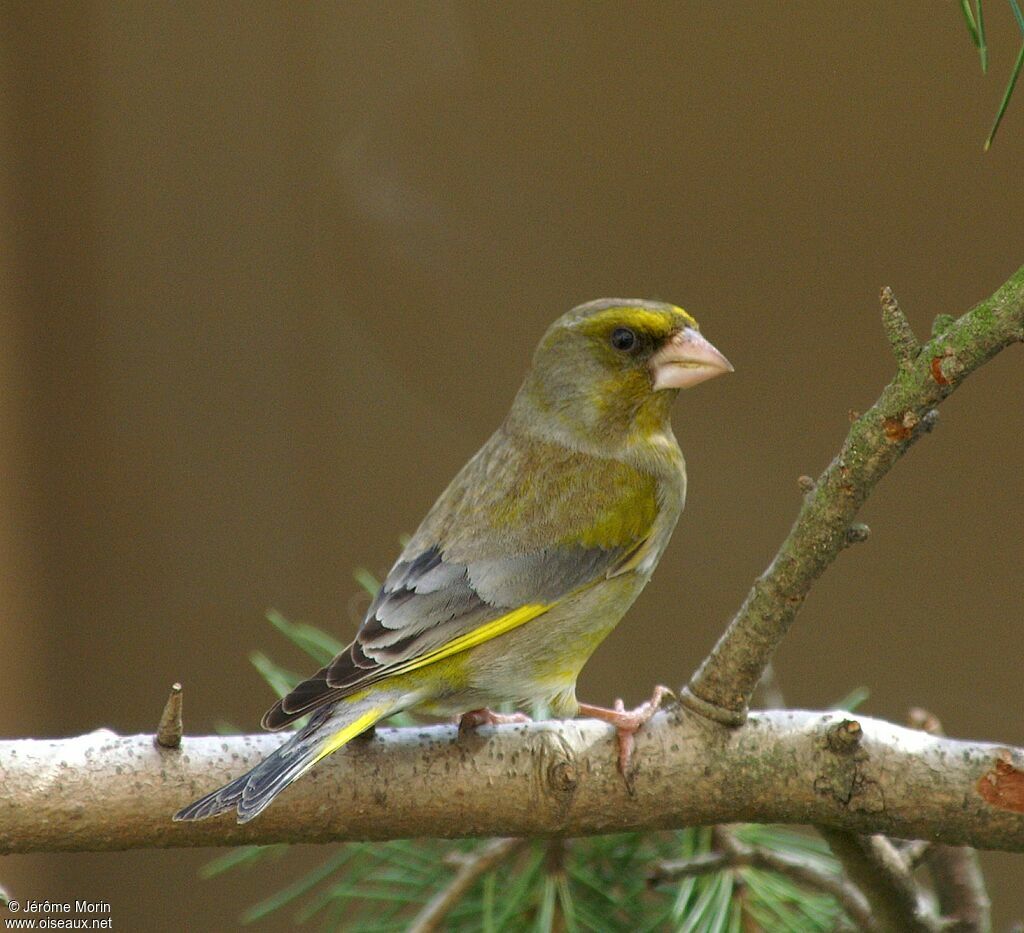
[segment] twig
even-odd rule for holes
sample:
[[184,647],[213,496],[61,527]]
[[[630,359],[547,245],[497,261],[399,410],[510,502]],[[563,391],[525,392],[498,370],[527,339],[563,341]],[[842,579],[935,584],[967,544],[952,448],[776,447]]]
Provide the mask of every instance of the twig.
[[813,585],[849,542],[849,530],[860,508],[875,486],[918,438],[935,424],[932,411],[975,370],[1009,344],[1024,340],[1024,271],[1022,267],[997,292],[926,343],[909,363],[902,365],[874,405],[854,421],[840,451],[807,494],[795,524],[765,573],[757,580],[730,625],[682,693],[681,701],[693,710],[725,724],[736,725],[744,720],[751,694]]
[[901,903],[908,917],[914,916],[924,929],[940,929],[941,923],[930,910],[912,876],[910,869],[893,842],[883,835],[876,834],[871,836],[861,837],[860,841],[870,861],[875,867],[876,875],[884,876],[891,887],[890,895],[896,903]]
[[702,852],[686,858],[657,861],[650,866],[647,876],[648,884],[655,885],[671,882],[684,878],[701,876],[718,872],[730,867],[738,867],[745,863],[722,851]]
[[722,827],[715,827],[715,839],[722,849],[685,859],[660,861],[652,864],[648,877],[649,883],[654,884],[735,868],[750,867],[774,872],[785,876],[803,886],[832,896],[860,931],[874,931],[878,929],[872,917],[866,900],[858,890],[842,878],[825,872],[808,860],[760,847],[754,847],[744,844],[732,833]]
[[861,892],[844,878],[824,872],[812,863],[804,859],[760,847],[750,847],[741,842],[734,833],[724,827],[716,827],[715,837],[724,850],[736,856],[745,856],[751,859],[750,864],[754,867],[776,871],[803,885],[819,890],[834,897],[851,921],[862,931],[875,931],[877,928],[866,900]]
[[929,910],[922,900],[904,861],[890,841],[881,836],[861,837],[845,831],[818,827],[850,879],[863,894],[870,905],[870,913],[877,923],[877,928],[890,933],[933,933],[941,929],[941,923]]
[[[956,922],[955,929],[964,933],[988,933],[991,929],[991,904],[976,851],[970,847],[933,843],[921,854],[933,879],[936,894],[942,914]],[[908,720],[911,726],[934,736],[945,735],[941,721],[933,713],[918,707],[909,710]]]
[[880,296],[883,327],[899,364],[909,366],[920,352],[921,347],[891,288],[887,286],[882,288]]
[[545,870],[548,877],[555,885],[555,892],[553,900],[553,914],[548,929],[557,933],[562,933],[567,927],[564,903],[562,899],[558,894],[558,886],[567,884],[566,861],[569,843],[563,836],[554,836],[549,839],[546,847]]
[[170,749],[176,749],[180,746],[183,734],[183,728],[182,711],[183,705],[182,684],[174,683],[171,688],[169,697],[161,715],[155,739],[156,744],[161,748]]
[[931,712],[921,707],[913,707],[908,711],[907,718],[908,725],[912,728],[918,729],[934,736],[940,736],[945,734],[941,721]]
[[900,853],[907,865],[909,870],[914,871],[921,865],[929,850],[934,843],[927,840],[918,840],[905,841],[899,848]]
[[943,915],[956,921],[955,929],[964,933],[989,933],[991,929],[991,905],[976,851],[969,847],[933,843],[925,855],[925,862],[933,878],[940,909]]
[[819,870],[812,864],[800,861],[782,853],[759,850],[750,864],[755,867],[771,870],[787,876],[798,883],[832,896],[858,929],[864,931],[873,931],[878,928],[872,917],[868,904],[861,891],[841,877],[835,877]]
[[462,899],[479,879],[515,853],[526,844],[526,840],[508,838],[494,840],[485,844],[463,863],[449,883],[430,900],[412,921],[409,927],[409,933],[431,933],[440,929],[445,917]]

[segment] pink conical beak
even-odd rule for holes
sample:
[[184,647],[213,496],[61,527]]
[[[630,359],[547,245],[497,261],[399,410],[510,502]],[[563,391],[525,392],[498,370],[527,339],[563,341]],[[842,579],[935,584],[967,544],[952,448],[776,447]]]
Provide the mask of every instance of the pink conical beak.
[[672,335],[667,342],[651,359],[650,364],[654,391],[672,388],[681,389],[690,387],[717,376],[734,371],[733,367],[721,352],[693,328],[686,327]]

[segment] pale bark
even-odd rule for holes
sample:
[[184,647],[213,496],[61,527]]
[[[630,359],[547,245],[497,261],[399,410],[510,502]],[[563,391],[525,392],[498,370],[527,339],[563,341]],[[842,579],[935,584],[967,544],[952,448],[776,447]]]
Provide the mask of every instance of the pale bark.
[[752,713],[744,726],[730,730],[677,708],[659,714],[637,734],[634,793],[630,793],[616,767],[617,753],[613,729],[593,720],[485,727],[460,739],[453,727],[385,729],[338,752],[297,783],[256,821],[240,826],[229,816],[197,823],[171,823],[171,813],[194,797],[244,772],[281,743],[282,735],[185,738],[180,749],[157,748],[152,736],[120,737],[105,730],[72,739],[0,741],[0,853],[431,837],[579,835],[744,821],[815,824],[855,831],[1024,852],[1024,750],[943,738],[860,717],[860,738],[851,747],[830,739],[844,714],[786,710]]

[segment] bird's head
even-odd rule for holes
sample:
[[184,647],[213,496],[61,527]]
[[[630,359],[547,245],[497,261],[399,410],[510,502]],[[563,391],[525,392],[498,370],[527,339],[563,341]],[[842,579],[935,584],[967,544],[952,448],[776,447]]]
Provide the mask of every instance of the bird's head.
[[519,417],[534,418],[545,433],[568,434],[585,446],[634,442],[668,427],[669,408],[678,391],[734,370],[726,358],[700,334],[696,320],[681,308],[660,302],[632,299],[602,299],[578,306],[555,321],[542,338],[533,358],[533,367],[516,401]]

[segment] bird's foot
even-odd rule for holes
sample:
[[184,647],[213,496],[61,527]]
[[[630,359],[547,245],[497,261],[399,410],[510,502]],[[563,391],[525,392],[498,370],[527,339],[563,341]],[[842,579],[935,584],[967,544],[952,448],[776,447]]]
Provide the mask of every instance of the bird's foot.
[[483,725],[490,725],[514,723],[526,723],[531,721],[530,717],[522,713],[505,714],[496,712],[486,708],[481,708],[464,712],[458,719],[458,730],[460,734],[465,734]]
[[598,719],[616,727],[619,752],[618,767],[628,785],[632,785],[631,761],[635,743],[634,736],[645,723],[650,720],[663,704],[666,698],[675,699],[675,694],[669,688],[659,685],[654,690],[650,699],[633,710],[626,711],[622,699],[616,699],[613,709],[579,703],[579,715]]

